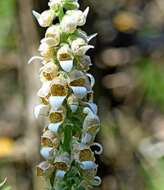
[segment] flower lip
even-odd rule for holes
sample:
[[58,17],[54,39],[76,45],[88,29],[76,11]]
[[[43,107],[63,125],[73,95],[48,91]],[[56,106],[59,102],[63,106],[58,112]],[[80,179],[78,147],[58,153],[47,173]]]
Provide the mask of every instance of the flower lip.
[[70,60],[59,61],[61,68],[66,72],[70,72],[72,70],[73,66],[73,60],[72,59]]
[[50,96],[49,98],[49,102],[54,111],[57,111],[62,105],[66,97],[67,96]]
[[40,151],[40,155],[41,154],[43,158],[48,159],[50,158],[51,154],[51,153],[53,149],[52,147],[42,147]]
[[96,163],[92,161],[84,161],[80,163],[80,167],[84,170],[87,170],[96,169],[97,167]]
[[59,123],[51,123],[48,125],[48,129],[53,132],[55,133],[59,133],[58,132],[61,126],[62,122],[57,122]]
[[62,178],[60,179],[64,178],[64,177],[66,173],[64,170],[57,170],[55,175],[56,175],[57,178]]
[[87,89],[85,87],[77,86],[71,86],[71,88],[74,94],[77,98],[81,99],[85,97],[87,93]]

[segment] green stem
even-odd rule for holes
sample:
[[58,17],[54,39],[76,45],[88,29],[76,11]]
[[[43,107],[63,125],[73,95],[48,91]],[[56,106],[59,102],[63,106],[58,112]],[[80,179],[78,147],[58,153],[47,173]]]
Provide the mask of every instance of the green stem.
[[64,137],[63,146],[63,150],[69,153],[71,153],[71,149],[72,139],[72,126],[71,126],[67,124],[66,126],[65,124],[64,133]]

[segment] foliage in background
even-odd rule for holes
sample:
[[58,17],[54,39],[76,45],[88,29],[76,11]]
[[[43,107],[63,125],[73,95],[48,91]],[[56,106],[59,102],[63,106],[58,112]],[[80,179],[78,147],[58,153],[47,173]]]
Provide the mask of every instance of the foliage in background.
[[0,48],[6,48],[4,49],[13,48],[11,49],[15,48],[15,40],[16,42],[15,35],[15,19],[16,1],[14,0],[1,0],[0,3],[0,21],[1,25],[0,36]]
[[164,80],[163,73],[164,69],[162,65],[154,61],[156,60],[146,59],[142,59],[138,65],[137,63],[137,74],[139,80],[140,80],[143,89],[140,89],[145,91],[145,93],[148,103],[149,101],[152,103],[158,105],[161,110],[164,111],[164,96],[162,92],[164,92]]

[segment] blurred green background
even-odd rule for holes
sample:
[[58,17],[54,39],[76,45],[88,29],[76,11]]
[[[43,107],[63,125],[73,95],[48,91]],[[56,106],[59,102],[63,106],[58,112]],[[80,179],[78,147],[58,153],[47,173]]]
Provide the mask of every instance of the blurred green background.
[[[92,58],[94,65],[91,70],[96,79],[95,92],[95,99],[99,106],[99,113],[102,123],[101,131],[96,140],[104,145],[104,154],[97,158],[99,165],[99,169],[98,173],[102,178],[102,185],[97,190],[164,190],[164,74],[164,0],[104,0],[98,1],[90,0],[80,1],[82,10],[89,5],[91,9],[87,23],[84,29],[90,34],[97,32],[99,34],[96,40],[92,42],[96,48],[89,52]],[[0,181],[7,177],[12,190],[41,190],[46,188],[43,179],[36,177],[35,166],[40,161],[39,152],[40,132],[44,126],[44,120],[38,123],[33,117],[32,109],[37,102],[36,92],[40,85],[38,74],[40,65],[36,64],[29,67],[27,64],[28,59],[33,55],[38,54],[37,49],[39,44],[39,40],[44,34],[44,30],[39,27],[31,14],[32,9],[39,11],[44,11],[47,7],[48,0],[0,0],[0,7],[0,108]]]

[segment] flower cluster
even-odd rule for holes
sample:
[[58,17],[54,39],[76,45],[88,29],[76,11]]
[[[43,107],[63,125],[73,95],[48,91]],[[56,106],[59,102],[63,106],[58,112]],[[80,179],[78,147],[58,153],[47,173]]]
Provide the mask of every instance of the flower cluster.
[[85,25],[89,9],[88,7],[83,11],[79,10],[79,5],[77,0],[50,0],[49,5],[50,9],[40,14],[33,10],[33,14],[36,18],[40,26],[47,27],[45,36],[42,40],[39,48],[40,56],[35,56],[30,59],[29,62],[30,63],[37,59],[41,61],[42,65],[40,72],[40,79],[42,83],[42,86],[38,92],[40,104],[35,107],[34,112],[36,118],[43,117],[43,116],[48,118],[48,124],[44,129],[41,138],[41,150],[40,152],[45,161],[41,162],[37,167],[37,172],[38,176],[44,176],[48,181],[51,190],[53,189],[58,190],[62,189],[69,190],[82,190],[89,189],[93,186],[97,186],[101,183],[101,179],[96,175],[97,171],[94,154],[102,154],[102,146],[98,143],[94,143],[95,137],[99,130],[100,126],[100,121],[97,115],[97,107],[93,100],[93,88],[95,81],[93,76],[87,72],[92,64],[90,58],[90,57],[85,54],[90,49],[95,47],[89,44],[89,42],[96,34],[89,36],[77,27]]

